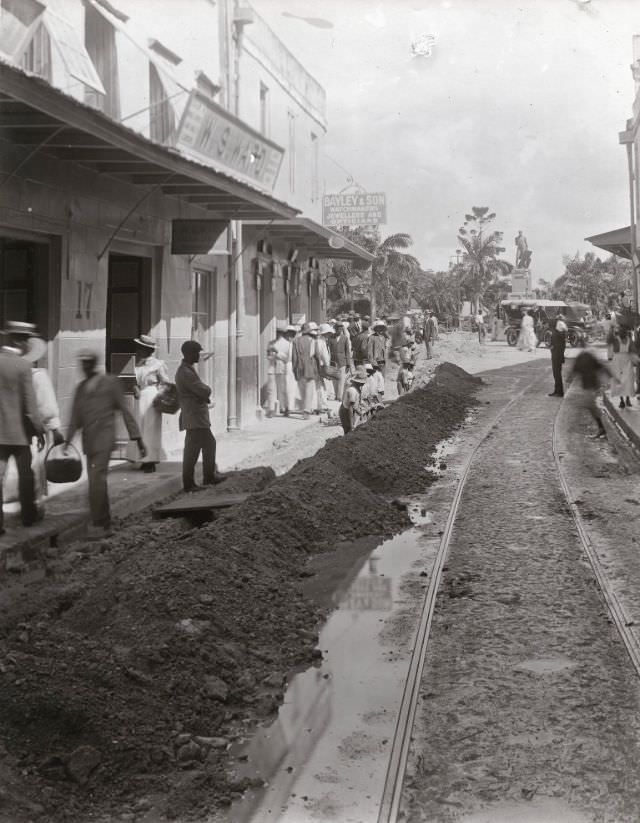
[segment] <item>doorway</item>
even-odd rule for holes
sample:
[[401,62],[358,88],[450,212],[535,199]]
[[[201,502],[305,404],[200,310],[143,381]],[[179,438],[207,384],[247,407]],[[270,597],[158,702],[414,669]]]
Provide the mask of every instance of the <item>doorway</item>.
[[106,327],[106,370],[120,378],[126,394],[132,394],[135,382],[134,365],[135,345],[133,340],[142,333],[147,333],[150,325],[150,316],[151,258],[126,255],[110,254],[109,260]]
[[34,323],[43,337],[49,340],[49,302],[50,294],[49,285],[50,251],[48,242],[40,243],[12,237],[0,237],[0,328],[4,328],[7,321],[18,321]]

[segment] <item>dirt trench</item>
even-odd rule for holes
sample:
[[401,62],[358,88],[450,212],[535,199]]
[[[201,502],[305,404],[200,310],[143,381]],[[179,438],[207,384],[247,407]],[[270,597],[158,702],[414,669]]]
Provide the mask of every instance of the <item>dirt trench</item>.
[[387,407],[373,420],[346,437],[331,439],[317,454],[296,464],[288,473],[265,484],[266,472],[248,472],[228,481],[229,490],[257,489],[247,501],[198,529],[183,521],[154,521],[148,511],[123,520],[114,538],[97,544],[75,544],[48,568],[48,578],[0,605],[0,770],[5,771],[7,789],[0,793],[0,822],[115,820],[213,820],[247,787],[228,770],[227,746],[277,711],[290,671],[311,665],[316,655],[316,628],[324,613],[302,594],[308,557],[365,535],[388,536],[410,525],[406,512],[390,504],[394,497],[424,489],[434,477],[428,466],[435,446],[464,422],[481,381],[446,362],[437,368],[432,382]]

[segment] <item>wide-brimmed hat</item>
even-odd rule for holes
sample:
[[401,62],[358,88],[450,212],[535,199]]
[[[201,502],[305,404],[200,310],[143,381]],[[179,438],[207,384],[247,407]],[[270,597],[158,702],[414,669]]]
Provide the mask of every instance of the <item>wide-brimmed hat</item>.
[[359,366],[356,370],[354,375],[351,378],[351,382],[360,383],[365,383],[367,380],[367,375],[363,367]]
[[333,334],[335,330],[329,323],[321,323],[318,329],[318,333],[321,335],[326,334]]
[[5,327],[2,332],[6,334],[22,334],[30,336],[33,336],[37,334],[37,328],[35,324],[21,321],[7,321]]
[[134,338],[134,343],[139,346],[145,348],[153,349],[157,348],[157,341],[152,337],[148,335],[141,334],[138,338]]
[[99,358],[98,352],[89,348],[84,348],[79,351],[77,356],[80,361],[93,360],[97,362]]
[[279,332],[286,332],[287,328],[287,323],[283,321],[277,321],[276,324],[276,331]]
[[362,368],[366,371],[370,371],[372,372],[375,370],[373,365],[370,363],[366,362],[362,364]]
[[297,334],[298,330],[299,329],[295,326],[293,325],[289,325],[286,327],[286,331],[287,333],[292,332],[296,334]]
[[310,321],[305,323],[303,327],[303,333],[313,333],[318,334],[318,326],[314,321]]
[[386,322],[385,321],[380,319],[377,319],[373,321],[372,326],[374,329],[377,328],[386,328],[387,326]]
[[48,348],[47,343],[43,338],[34,336],[28,339],[27,349],[23,355],[24,359],[25,359],[32,363],[37,362],[45,356]]

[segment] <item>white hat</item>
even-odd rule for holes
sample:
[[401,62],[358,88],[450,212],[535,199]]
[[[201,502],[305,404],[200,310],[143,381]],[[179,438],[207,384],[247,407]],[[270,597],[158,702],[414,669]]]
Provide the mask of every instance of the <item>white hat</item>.
[[385,321],[380,319],[375,319],[373,322],[372,326],[374,329],[378,327],[384,328],[388,327]]
[[298,330],[298,328],[294,325],[287,325],[285,331],[288,332],[292,332],[297,334]]
[[134,338],[134,343],[141,347],[149,349],[155,349],[157,346],[157,341],[152,337],[148,335],[142,334],[137,338]]
[[28,339],[27,348],[23,356],[25,360],[27,360],[32,363],[37,362],[45,356],[48,348],[47,343],[43,338],[34,336]]
[[286,322],[284,321],[277,321],[276,326],[276,331],[282,332],[286,331],[288,327]]
[[308,333],[318,333],[318,325],[312,321],[308,321],[303,327],[303,333],[307,332]]
[[328,323],[322,323],[319,327],[318,331],[320,335],[327,334],[333,334],[334,332],[334,328]]
[[366,362],[362,364],[362,367],[366,370],[364,371],[369,370],[374,371],[374,368],[370,363]]

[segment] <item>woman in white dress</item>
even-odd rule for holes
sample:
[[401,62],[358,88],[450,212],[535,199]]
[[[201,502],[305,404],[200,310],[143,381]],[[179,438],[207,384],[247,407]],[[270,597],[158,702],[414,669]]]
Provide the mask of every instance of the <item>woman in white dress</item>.
[[[155,339],[147,335],[141,335],[133,340],[136,345],[135,366],[136,385],[134,391],[137,401],[137,415],[142,437],[147,449],[147,453],[140,467],[145,473],[155,472],[157,463],[166,458],[162,445],[162,413],[154,406],[153,402],[161,386],[170,382],[166,365],[163,361],[155,357],[154,353],[157,345]],[[132,444],[135,448],[127,452],[127,457],[135,461],[138,460],[136,444]]]
[[522,317],[520,334],[518,340],[518,348],[521,350],[535,351],[537,344],[537,340],[534,329],[534,320],[531,314],[528,310],[525,310]]
[[638,361],[638,357],[635,352],[632,336],[628,329],[623,326],[615,330],[613,345],[612,373],[614,377],[611,388],[612,393],[619,395],[619,408],[631,407],[631,396],[635,394],[635,383],[634,366]]

